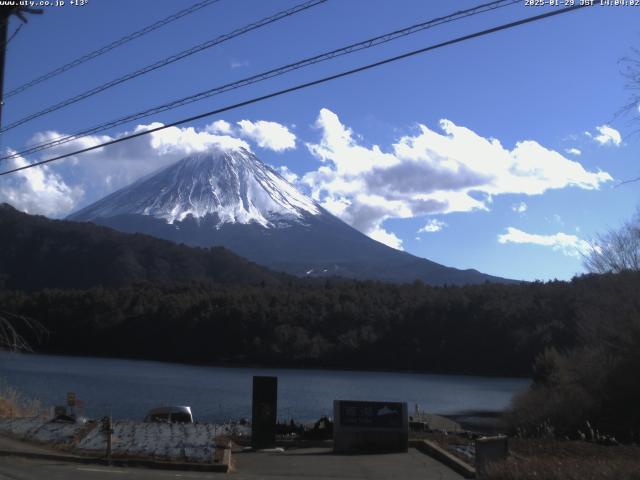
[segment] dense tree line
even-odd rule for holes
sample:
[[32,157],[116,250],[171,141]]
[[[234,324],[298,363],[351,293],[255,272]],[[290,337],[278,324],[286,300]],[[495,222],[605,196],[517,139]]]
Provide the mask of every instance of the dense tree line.
[[627,337],[640,309],[640,273],[628,273],[584,276],[569,282],[534,283],[518,285],[489,284],[463,287],[430,287],[419,282],[405,285],[339,280],[334,279],[248,286],[223,284],[148,285],[80,290],[0,291],[0,308],[39,321],[50,333],[37,347],[40,351],[69,354],[119,356],[217,364],[248,364],[386,369],[506,375],[531,375],[534,360],[550,349],[565,353],[590,345],[599,338],[610,343],[617,335]]

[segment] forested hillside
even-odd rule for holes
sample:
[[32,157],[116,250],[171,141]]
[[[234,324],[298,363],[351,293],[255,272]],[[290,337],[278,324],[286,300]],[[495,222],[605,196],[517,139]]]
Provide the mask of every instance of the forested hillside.
[[0,204],[0,287],[29,290],[45,288],[86,288],[96,286],[124,286],[142,282],[163,283],[169,282],[210,281],[221,283],[239,283],[256,284],[262,282],[277,283],[284,277],[252,263],[223,248],[192,248],[140,234],[125,234],[93,224],[51,220],[40,216],[32,216],[18,211],[6,204]]

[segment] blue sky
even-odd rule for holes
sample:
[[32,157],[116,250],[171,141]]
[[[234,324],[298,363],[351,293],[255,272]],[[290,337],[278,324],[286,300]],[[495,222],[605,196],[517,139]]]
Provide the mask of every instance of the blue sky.
[[[615,188],[617,182],[639,176],[638,141],[628,117],[615,117],[629,97],[619,60],[640,45],[640,8],[596,6],[442,49],[350,77],[183,126],[180,130],[69,159],[56,165],[0,180],[0,199],[32,213],[61,217],[146,173],[213,142],[248,145],[262,160],[285,171],[296,184],[353,226],[385,243],[444,264],[519,279],[567,279],[583,271],[580,255],[589,239],[631,217],[638,206],[638,183]],[[2,149],[20,150],[34,142],[87,127],[316,54],[481,3],[469,1],[331,1],[205,51],[2,134]],[[2,123],[6,124],[145,65],[300,3],[282,0],[223,0],[5,101]],[[5,91],[194,3],[174,0],[91,0],[84,6],[47,7],[43,16],[31,18],[8,46]],[[154,122],[165,123],[478,30],[545,11],[522,3],[415,34],[409,37],[171,111],[56,149],[57,153],[119,135]],[[16,166],[39,156],[3,163]]]

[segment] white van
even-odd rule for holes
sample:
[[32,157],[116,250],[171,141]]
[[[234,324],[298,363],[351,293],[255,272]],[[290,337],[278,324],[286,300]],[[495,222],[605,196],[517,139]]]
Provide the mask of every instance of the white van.
[[177,423],[193,423],[193,418],[190,406],[166,406],[155,408],[149,411],[143,422]]

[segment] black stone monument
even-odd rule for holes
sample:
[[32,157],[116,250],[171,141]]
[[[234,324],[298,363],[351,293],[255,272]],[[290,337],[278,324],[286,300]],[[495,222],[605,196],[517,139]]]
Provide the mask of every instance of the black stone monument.
[[252,447],[257,449],[272,448],[275,446],[275,430],[277,418],[277,377],[257,376],[253,376],[252,431]]

